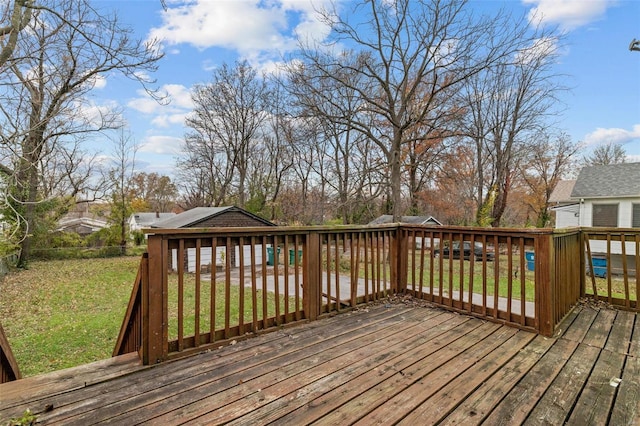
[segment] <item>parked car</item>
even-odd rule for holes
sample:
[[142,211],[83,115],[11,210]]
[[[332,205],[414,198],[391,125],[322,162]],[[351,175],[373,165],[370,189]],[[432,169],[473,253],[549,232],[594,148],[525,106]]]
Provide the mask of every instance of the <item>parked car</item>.
[[[460,259],[460,241],[455,241],[452,243],[451,250],[448,244],[443,247],[434,250],[434,255],[437,257],[441,255],[445,258],[453,257],[453,259]],[[478,242],[474,242],[473,250],[474,260],[483,261],[483,252],[484,247],[482,243]],[[471,242],[467,241],[463,241],[463,258],[468,261],[472,256]],[[494,261],[495,255],[493,251],[486,250],[485,259],[488,261]]]

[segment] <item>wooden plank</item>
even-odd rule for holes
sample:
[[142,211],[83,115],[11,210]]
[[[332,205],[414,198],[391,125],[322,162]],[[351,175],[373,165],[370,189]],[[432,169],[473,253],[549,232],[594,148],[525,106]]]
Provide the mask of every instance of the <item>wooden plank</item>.
[[529,413],[554,379],[579,344],[570,340],[558,339],[545,355],[541,359],[505,397],[493,410],[485,420],[485,424],[494,425],[521,424],[527,417]]
[[358,329],[362,332],[355,335],[356,340],[376,339],[376,334],[384,333],[384,329],[407,325],[404,321],[410,321],[412,317],[424,315],[424,310],[417,309],[408,311],[400,308],[395,312],[387,313],[390,317],[372,324],[368,322],[363,324],[356,321],[336,322],[351,330],[345,333],[339,328],[326,327],[319,330],[323,332],[309,335],[304,339],[293,340],[291,344],[282,343],[283,347],[271,346],[271,350],[259,356],[249,352],[243,363],[224,360],[218,363],[215,357],[212,363],[206,363],[203,357],[199,365],[194,365],[190,373],[190,377],[186,378],[184,369],[179,369],[146,381],[122,390],[117,396],[118,402],[98,411],[94,411],[72,418],[76,422],[96,421],[100,419],[129,424],[147,420],[171,412],[182,415],[191,409],[187,405],[211,396],[270,372],[275,374],[298,360],[314,356],[325,351],[334,352],[340,350],[341,346],[354,339],[353,330]]
[[82,389],[97,383],[101,383],[118,376],[147,368],[141,365],[137,352],[130,353],[83,365],[36,376],[29,377],[0,385],[0,419],[23,415],[24,409],[29,408],[34,412],[42,411],[48,400],[59,394],[65,394],[77,389]]
[[460,354],[492,334],[501,326],[491,323],[485,323],[430,355],[416,360],[409,366],[401,370],[394,371],[392,376],[352,398],[336,409],[324,415],[319,424],[342,424],[347,420],[352,421],[359,419],[381,406],[390,405],[392,409],[396,406],[390,402],[396,395],[401,394],[412,385]]
[[443,425],[464,425],[481,423],[492,410],[514,387],[552,346],[554,340],[539,335],[498,371],[485,381],[472,393],[464,398],[461,404],[440,423]]
[[525,425],[560,425],[565,423],[582,388],[589,376],[590,371],[600,353],[600,349],[596,347],[580,344],[571,357],[564,366],[560,373],[554,380],[549,388],[539,400],[534,409],[527,418]]
[[611,309],[601,309],[598,313],[597,318],[594,320],[584,338],[582,343],[599,348],[604,348],[613,325],[616,315],[616,311]]
[[598,312],[592,308],[588,307],[583,307],[580,311],[577,317],[568,329],[564,333],[562,336],[563,339],[579,342],[583,340],[596,317]]
[[[511,327],[503,326],[476,342],[445,363],[441,364],[439,368],[426,372],[423,368],[417,369],[408,369],[407,371],[415,370],[413,377],[413,383],[400,393],[397,393],[385,403],[378,406],[356,422],[362,424],[394,424],[415,410],[428,398],[447,387],[463,373],[478,363],[486,356],[510,339],[517,333],[517,329]],[[414,421],[423,420],[420,414]],[[354,401],[361,401],[359,397]]]
[[615,321],[611,330],[604,348],[609,351],[618,353],[627,354],[629,351],[636,314],[625,311],[616,311]]
[[[117,380],[106,385],[84,388],[80,397],[71,393],[58,396],[53,400],[47,401],[57,408],[50,416],[57,418],[83,413],[132,396],[148,390],[165,386],[222,368],[227,365],[236,364],[238,368],[245,367],[250,360],[254,362],[275,353],[284,356],[301,348],[336,335],[347,334],[369,326],[387,321],[399,322],[407,311],[403,309],[372,309],[367,312],[361,311],[338,318],[329,318],[319,322],[313,322],[278,333],[268,333],[255,339],[249,339],[232,346],[224,347],[224,358],[214,352],[203,353],[199,356],[193,356],[174,362],[161,364],[150,370],[122,380]],[[102,396],[107,391],[111,396],[107,402]],[[356,317],[351,321],[344,322],[345,317]],[[83,402],[92,398],[96,399],[90,403]],[[336,324],[343,324],[339,329]]]
[[[271,359],[264,359],[254,365],[238,369],[232,366],[233,371],[223,377],[218,377],[218,372],[205,380],[199,378],[191,382],[185,382],[173,387],[172,392],[164,392],[161,399],[138,398],[135,405],[126,404],[126,414],[109,421],[130,424],[153,419],[161,424],[168,424],[200,418],[209,412],[222,407],[224,412],[232,413],[236,406],[241,407],[239,400],[246,398],[250,400],[264,398],[264,394],[256,392],[287,379],[287,377],[308,372],[312,367],[321,362],[322,354],[327,353],[326,357],[333,362],[333,358],[360,348],[366,348],[388,336],[400,334],[399,330],[407,330],[412,319],[408,318],[404,321],[391,324],[387,322],[380,323],[378,329],[371,327],[362,330],[362,334],[347,334],[341,337],[324,340],[289,354],[285,357],[275,357]],[[219,420],[212,420],[213,424],[218,424]],[[418,328],[420,323],[416,322],[414,326]]]
[[[259,387],[264,394],[241,399],[229,406],[221,407],[197,418],[198,422],[214,424],[226,423],[232,420],[237,424],[262,424],[278,420],[282,416],[318,396],[361,375],[377,370],[378,365],[394,361],[399,357],[416,356],[416,348],[425,344],[425,339],[433,339],[466,320],[452,315],[444,314],[429,318],[427,322],[421,322],[418,326],[396,334],[336,357],[331,354],[326,354],[314,365],[301,374],[293,375],[282,381],[271,386]],[[253,387],[254,383],[247,383],[242,386]]]
[[600,355],[587,381],[585,386],[580,392],[579,397],[566,424],[579,426],[591,424],[593,425],[606,424],[611,410],[617,387],[615,380],[620,378],[625,360],[625,355],[619,353],[603,350]]
[[392,378],[415,363],[431,356],[451,344],[457,342],[461,338],[477,329],[480,325],[479,321],[466,319],[464,322],[457,325],[445,334],[440,335],[437,339],[431,340],[429,333],[423,337],[427,340],[415,348],[396,358],[391,362],[382,363],[379,367],[372,367],[365,373],[344,384],[333,386],[331,382],[328,389],[321,389],[324,393],[292,412],[280,418],[277,423],[286,424],[299,424],[303,418],[306,423],[314,420],[325,419],[341,405],[368,390]]
[[[477,363],[473,364],[457,377],[449,382],[441,389],[402,419],[398,424],[403,425],[419,425],[437,424],[474,390],[497,372],[522,349],[536,337],[534,333],[519,331],[501,345],[496,347]],[[420,399],[425,396],[420,393]]]
[[640,420],[640,380],[638,379],[640,376],[640,318],[636,313],[635,318],[635,325],[633,335],[629,345],[629,349],[626,358],[624,370],[610,419],[610,425],[636,425]]

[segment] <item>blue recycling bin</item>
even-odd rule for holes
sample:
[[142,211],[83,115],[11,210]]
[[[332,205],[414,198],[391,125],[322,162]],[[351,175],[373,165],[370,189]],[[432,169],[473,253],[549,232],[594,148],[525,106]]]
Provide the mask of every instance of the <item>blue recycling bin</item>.
[[605,258],[594,257],[592,258],[593,270],[593,275],[597,277],[603,278],[606,277],[607,271],[607,259]]
[[272,247],[267,247],[267,265],[272,266],[277,262],[277,258],[279,258],[280,252],[280,248],[277,248],[277,256],[274,260],[274,248]]
[[525,257],[527,266],[527,270],[532,271],[536,270],[535,269],[535,256],[534,252],[530,251],[525,251]]

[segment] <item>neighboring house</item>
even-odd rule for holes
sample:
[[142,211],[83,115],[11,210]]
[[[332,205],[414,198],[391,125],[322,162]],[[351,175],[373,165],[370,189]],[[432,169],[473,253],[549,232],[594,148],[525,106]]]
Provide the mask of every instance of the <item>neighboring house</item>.
[[[402,216],[400,219],[400,223],[412,224],[429,225],[437,225],[441,226],[443,224],[432,216]],[[376,225],[380,224],[393,223],[393,215],[383,215],[368,223],[371,225]]]
[[[556,228],[572,226],[590,227],[629,228],[640,228],[640,163],[623,163],[619,164],[591,166],[582,168],[571,190],[570,195],[566,197],[566,192],[569,185],[566,181],[561,182],[552,195],[553,199],[556,205],[551,208],[556,211]],[[611,247],[611,253],[619,256],[612,256],[612,268],[618,268],[621,261],[622,246],[614,242]],[[590,240],[590,248],[592,253],[598,255],[606,252],[606,242]],[[625,247],[629,264],[635,265],[635,243],[627,243]]]
[[155,223],[176,216],[176,213],[154,212],[141,212],[137,213],[133,213],[130,217],[128,223],[130,232],[140,231],[144,228],[149,228]]
[[[420,225],[431,225],[440,226],[443,224],[432,216],[401,216],[400,223]],[[439,243],[439,239],[435,238],[433,243],[429,237],[425,237],[421,239],[416,239],[415,244],[416,248],[421,248],[423,247],[428,248],[432,247],[432,244],[436,245]],[[371,225],[376,225],[389,223],[393,223],[393,215],[383,215],[368,223]]]
[[[184,212],[164,220],[153,223],[150,228],[165,229],[196,228],[231,227],[246,227],[275,226],[275,224],[238,207],[232,206],[224,207],[198,207]],[[216,247],[215,257],[212,261],[211,247],[202,247],[201,252],[201,265],[213,269],[217,266],[225,266],[226,247]],[[187,272],[196,272],[195,248],[188,248],[186,252],[185,264]],[[233,267],[239,267],[239,246],[235,246],[229,261]],[[262,263],[262,245],[255,245],[254,250],[256,264]],[[243,251],[246,266],[251,265],[246,261],[251,258],[251,246],[245,244]],[[177,269],[177,250],[172,250],[172,268]]]
[[[72,209],[59,220],[56,231],[67,232],[74,232],[84,237],[105,228],[109,226],[105,215],[101,216],[93,211],[92,206],[97,206],[104,207],[105,203],[99,202],[79,201],[74,205]],[[97,210],[105,210],[103,209],[94,209]]]
[[579,201],[571,199],[571,194],[577,180],[562,180],[564,181],[559,181],[551,194],[549,200],[551,210],[555,212],[555,227],[557,228],[574,227],[579,226],[579,214],[580,206]]

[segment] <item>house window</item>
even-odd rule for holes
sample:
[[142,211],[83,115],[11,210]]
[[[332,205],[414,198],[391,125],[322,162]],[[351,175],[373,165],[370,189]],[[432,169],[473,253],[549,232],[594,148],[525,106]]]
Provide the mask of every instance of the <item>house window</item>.
[[632,224],[631,226],[635,228],[640,228],[640,204],[632,204]]
[[593,204],[592,226],[597,227],[618,227],[618,204]]

